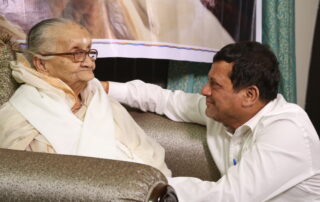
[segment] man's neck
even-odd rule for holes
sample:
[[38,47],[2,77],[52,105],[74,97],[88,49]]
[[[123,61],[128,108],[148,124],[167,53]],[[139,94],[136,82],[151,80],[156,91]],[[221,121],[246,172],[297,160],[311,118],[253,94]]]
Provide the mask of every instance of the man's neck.
[[234,121],[230,123],[225,125],[225,126],[230,133],[234,133],[237,128],[238,128],[247,122],[251,119],[261,110],[265,107],[267,103],[265,102],[258,102],[254,106],[253,105],[251,109],[247,109],[242,112],[244,113],[240,113],[239,117],[234,119]]

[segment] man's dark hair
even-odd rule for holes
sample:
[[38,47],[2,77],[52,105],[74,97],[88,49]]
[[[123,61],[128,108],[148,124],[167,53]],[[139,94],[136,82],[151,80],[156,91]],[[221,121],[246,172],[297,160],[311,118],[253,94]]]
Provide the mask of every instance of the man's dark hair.
[[256,42],[244,41],[246,42],[241,42],[230,44],[224,47],[215,55],[213,59],[213,63],[215,62],[224,61],[229,63],[233,63],[233,67],[231,72],[229,76],[233,85],[234,90],[238,90],[242,89],[251,85],[255,85],[259,89],[260,95],[260,99],[268,102],[276,98],[278,91],[278,86],[280,78],[280,74],[279,65],[276,57],[269,47],[269,46]]

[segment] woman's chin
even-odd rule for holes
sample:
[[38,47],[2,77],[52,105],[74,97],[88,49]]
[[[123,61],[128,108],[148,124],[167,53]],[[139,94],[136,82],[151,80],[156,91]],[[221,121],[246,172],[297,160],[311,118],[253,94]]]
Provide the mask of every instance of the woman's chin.
[[91,72],[89,71],[87,72],[82,72],[85,74],[82,74],[78,77],[83,81],[89,81],[93,79],[94,78],[95,78],[94,74],[91,70]]

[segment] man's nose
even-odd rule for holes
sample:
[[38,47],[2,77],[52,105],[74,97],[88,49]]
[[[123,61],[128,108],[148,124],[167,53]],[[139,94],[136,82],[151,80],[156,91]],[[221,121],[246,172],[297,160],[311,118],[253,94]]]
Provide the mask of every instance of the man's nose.
[[201,94],[205,96],[210,96],[211,92],[210,87],[208,83],[207,83],[202,87]]

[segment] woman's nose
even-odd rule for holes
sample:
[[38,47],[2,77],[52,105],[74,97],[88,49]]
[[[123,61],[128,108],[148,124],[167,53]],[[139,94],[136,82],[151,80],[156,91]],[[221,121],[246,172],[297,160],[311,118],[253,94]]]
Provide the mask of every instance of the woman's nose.
[[87,55],[86,54],[84,61],[82,62],[81,63],[82,66],[92,66],[95,62],[96,61],[92,59]]

